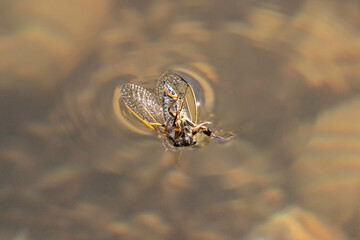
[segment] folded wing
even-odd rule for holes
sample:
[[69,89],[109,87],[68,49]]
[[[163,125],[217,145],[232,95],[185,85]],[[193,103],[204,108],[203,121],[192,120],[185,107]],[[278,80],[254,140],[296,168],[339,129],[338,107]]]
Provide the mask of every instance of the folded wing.
[[[163,111],[167,111],[166,107],[168,107],[168,103],[164,97],[164,86],[172,94],[182,99],[183,99],[183,104],[182,111],[185,111],[190,120],[196,124],[197,120],[197,110],[196,101],[195,97],[194,92],[190,84],[174,72],[169,72],[165,74],[158,80],[156,89],[157,93],[158,101],[162,103]],[[175,104],[176,107],[179,104]]]
[[140,86],[133,84],[128,83],[121,86],[120,93],[123,100],[128,109],[138,118],[145,124],[149,127],[159,132],[163,132],[163,127],[159,126],[165,122],[163,114],[163,109],[158,103],[156,99],[151,92]]

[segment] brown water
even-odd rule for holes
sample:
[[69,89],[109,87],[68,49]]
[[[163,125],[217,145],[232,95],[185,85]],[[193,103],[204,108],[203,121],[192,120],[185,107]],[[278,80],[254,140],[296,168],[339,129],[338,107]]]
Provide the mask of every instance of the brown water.
[[[271,240],[316,239],[327,240],[360,239],[360,14],[360,4],[357,0],[342,1],[338,0],[270,1],[163,1],[59,0],[55,1],[35,0],[5,1],[0,2],[0,83],[1,113],[0,138],[0,239],[24,240],[41,239],[188,239],[195,240],[262,239]],[[215,132],[232,132],[237,136],[226,145],[211,143],[203,148],[182,152],[179,165],[175,165],[173,153],[165,151],[160,140],[141,126],[121,120],[121,112],[114,107],[114,91],[119,84],[130,82],[150,87],[166,69],[181,69],[190,73],[201,82],[203,103],[199,115],[201,121],[213,120]]]

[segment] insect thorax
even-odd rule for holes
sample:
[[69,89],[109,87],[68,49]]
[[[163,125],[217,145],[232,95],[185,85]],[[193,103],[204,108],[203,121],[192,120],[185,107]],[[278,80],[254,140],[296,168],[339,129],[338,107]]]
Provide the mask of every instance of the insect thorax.
[[196,143],[196,136],[193,135],[194,124],[186,117],[182,115],[180,119],[175,122],[173,117],[170,117],[166,123],[167,127],[167,132],[168,138],[172,141],[174,146],[177,147],[188,146],[197,144]]
[[[176,92],[170,86],[165,83],[164,85],[163,98],[163,106],[164,116],[166,120],[166,125],[168,138],[172,141],[175,147],[188,146],[196,144],[196,138],[192,135],[194,125],[189,118],[186,110],[182,104],[181,106],[181,101],[183,101],[182,96],[178,96]],[[174,115],[177,115],[176,120]]]

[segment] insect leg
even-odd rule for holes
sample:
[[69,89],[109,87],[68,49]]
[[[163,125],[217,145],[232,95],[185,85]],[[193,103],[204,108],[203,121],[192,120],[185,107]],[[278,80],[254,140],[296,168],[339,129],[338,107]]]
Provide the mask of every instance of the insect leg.
[[211,136],[212,136],[212,131],[204,125],[210,124],[209,123],[211,122],[206,122],[202,123],[198,125],[193,128],[192,135],[195,135],[201,131],[205,133],[206,135]]
[[[164,85],[164,90],[166,94],[170,97],[174,99],[174,100],[170,106],[169,106],[168,111],[172,116],[173,117],[177,118],[175,117],[179,114],[177,113],[175,114],[171,109],[177,101],[178,101],[179,97],[168,92],[165,86]],[[182,107],[182,100],[180,103],[180,111]]]
[[195,127],[195,124],[192,122],[186,119],[185,120],[186,124],[190,125],[191,127]]
[[[173,124],[175,127],[175,122],[177,122],[180,115],[180,113],[182,109],[183,103],[183,99],[180,99],[179,109],[178,107],[175,117],[174,115],[174,120]],[[170,112],[170,107],[169,110]]]
[[178,99],[175,99],[170,106],[169,105],[168,111],[172,117],[174,117],[176,120],[176,115],[171,109],[171,107],[175,104]]
[[176,112],[176,115],[171,109],[174,105],[179,99],[179,97],[171,94],[167,91],[165,87],[164,88],[164,89],[167,95],[173,98],[174,98],[174,100],[170,106],[168,107],[168,111],[173,118],[174,116],[174,120],[173,124],[175,127],[175,122],[178,121],[178,118],[182,109],[183,105],[183,99],[180,99],[180,103],[178,108]]
[[179,107],[177,111],[176,116],[180,115],[180,113],[182,109],[183,103],[183,99],[180,99],[180,102]]
[[214,134],[213,134],[212,130],[211,130],[206,126],[204,126],[210,123],[211,122],[205,122],[203,123],[198,125],[193,129],[192,134],[193,136],[198,133],[201,132],[202,132],[206,135],[210,137],[211,137],[219,142],[224,143],[228,142],[231,137],[226,138],[218,136]]
[[176,97],[176,99],[179,97],[168,92],[165,86],[164,87],[165,93],[169,96],[175,99]]

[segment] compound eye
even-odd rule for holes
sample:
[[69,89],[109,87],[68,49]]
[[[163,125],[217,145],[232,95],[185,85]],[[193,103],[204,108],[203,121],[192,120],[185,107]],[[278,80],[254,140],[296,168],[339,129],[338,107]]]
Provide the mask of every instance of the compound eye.
[[176,142],[174,142],[174,146],[176,147],[180,147],[181,145],[182,144],[178,141]]

